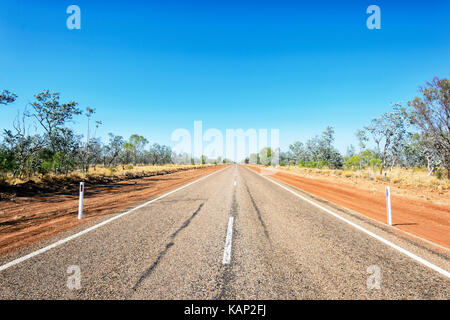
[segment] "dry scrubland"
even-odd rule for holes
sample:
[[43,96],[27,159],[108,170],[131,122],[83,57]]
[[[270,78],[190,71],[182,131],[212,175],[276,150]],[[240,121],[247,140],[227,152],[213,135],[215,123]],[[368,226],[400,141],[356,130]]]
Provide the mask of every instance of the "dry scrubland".
[[30,182],[38,184],[45,183],[49,183],[85,181],[111,181],[147,177],[172,173],[185,170],[196,169],[212,166],[215,164],[182,165],[168,164],[166,165],[152,165],[146,166],[136,165],[138,166],[127,165],[123,167],[119,166],[113,168],[95,167],[97,168],[91,167],[88,172],[76,171],[70,173],[66,175],[62,174],[58,175],[52,174],[36,177],[32,177],[29,179],[20,179],[9,177],[4,178],[2,182],[7,185],[12,186],[18,186],[25,183]]
[[423,201],[448,208],[450,207],[450,180],[444,177],[439,179],[435,176],[427,176],[427,170],[419,168],[410,169],[396,168],[387,171],[380,175],[378,170],[368,169],[364,169],[360,171],[344,170],[319,169],[315,168],[305,168],[294,166],[279,166],[280,172],[287,172],[317,181],[323,181],[329,183],[334,186],[350,187],[361,192],[375,192],[384,193],[385,186],[391,186],[391,194],[404,197],[410,201]]
[[[78,227],[87,222],[132,208],[155,197],[222,168],[222,165],[161,165],[159,166],[137,167],[132,169],[113,172],[109,170],[98,169],[88,174],[76,173],[67,177],[49,176],[45,179],[64,179],[52,183],[34,182],[30,181],[13,186],[7,186],[3,185],[0,189],[0,210],[0,255],[4,253],[40,240],[46,239],[66,230]],[[82,220],[77,220],[79,194],[78,193],[78,183],[81,179],[86,181],[84,204],[84,215]],[[75,183],[66,179],[76,179]],[[134,178],[131,176],[143,176]]]
[[444,177],[439,179],[435,176],[427,176],[427,169],[417,168],[408,169],[400,168],[395,168],[380,175],[378,170],[369,168],[358,171],[346,170],[316,169],[318,168],[303,168],[295,166],[278,167],[280,169],[307,176],[324,176],[348,178],[348,179],[357,180],[361,179],[365,181],[370,181],[393,184],[403,186],[426,188],[434,190],[445,191],[450,190],[450,181]]
[[[276,170],[259,166],[249,166],[249,168],[267,175],[274,179],[300,189],[313,196],[324,200],[328,202],[386,224],[386,203],[385,186],[391,186],[391,201],[393,232],[399,232],[404,236],[412,239],[411,234],[445,247],[450,249],[450,191],[446,189],[445,180],[437,182],[423,172],[414,174],[412,180],[402,169],[392,170],[391,178],[377,175],[373,172],[360,172],[312,169],[288,167]],[[436,186],[424,185],[427,181],[432,184],[440,183]],[[421,186],[410,185],[420,180]],[[388,181],[398,179],[396,183]],[[363,179],[364,173],[369,176]],[[401,233],[400,230],[409,233],[407,234]],[[399,183],[406,183],[409,185],[403,185]],[[369,174],[373,174],[372,178]]]

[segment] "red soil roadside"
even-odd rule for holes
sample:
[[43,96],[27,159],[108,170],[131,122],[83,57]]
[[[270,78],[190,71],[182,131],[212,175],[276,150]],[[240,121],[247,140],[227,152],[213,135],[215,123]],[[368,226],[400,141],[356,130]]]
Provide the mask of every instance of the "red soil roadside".
[[118,182],[86,185],[83,220],[79,221],[77,217],[78,203],[78,186],[74,185],[73,191],[66,193],[34,194],[28,197],[18,197],[13,201],[5,200],[0,202],[0,255],[40,240],[44,240],[61,232],[74,228],[99,217],[123,211],[127,208],[133,207],[158,195],[162,194],[220,169],[225,166],[215,166],[177,172],[169,174],[126,180]]
[[[386,202],[385,193],[373,190],[369,192],[367,190],[343,183],[335,183],[331,179],[323,180],[307,178],[299,175],[277,170],[277,172],[270,177],[298,188],[326,200],[384,223],[386,223]],[[405,196],[398,196],[391,193],[392,223],[398,228],[442,246],[450,249],[450,209],[446,206],[435,204]],[[247,166],[251,169],[261,173],[261,168],[256,166]]]

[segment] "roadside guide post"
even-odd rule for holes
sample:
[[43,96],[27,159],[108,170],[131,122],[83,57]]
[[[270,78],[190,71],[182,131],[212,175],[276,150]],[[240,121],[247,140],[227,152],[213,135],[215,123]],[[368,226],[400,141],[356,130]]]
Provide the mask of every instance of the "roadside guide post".
[[79,201],[78,218],[79,220],[82,219],[83,215],[83,210],[84,192],[84,182],[80,182],[80,194]]
[[386,196],[387,214],[387,221],[388,225],[392,226],[391,209],[390,189],[390,188],[388,185],[386,188]]

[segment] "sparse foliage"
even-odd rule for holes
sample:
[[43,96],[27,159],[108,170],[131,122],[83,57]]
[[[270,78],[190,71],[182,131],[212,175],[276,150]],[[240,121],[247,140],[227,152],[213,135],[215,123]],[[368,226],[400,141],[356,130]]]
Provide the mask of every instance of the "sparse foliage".
[[[420,88],[421,97],[417,97],[408,103],[411,111],[411,122],[420,130],[422,143],[429,151],[429,157],[439,156],[447,171],[447,178],[450,178],[450,79],[440,79],[436,77],[432,81],[427,83],[425,87]],[[437,162],[437,158],[433,161]]]
[[11,92],[7,90],[3,90],[2,94],[1,92],[0,95],[0,105],[6,105],[12,103],[16,100],[17,96],[16,94],[12,93]]
[[406,110],[399,104],[395,104],[393,107],[393,111],[385,113],[379,117],[372,120],[370,125],[365,128],[372,136],[377,146],[377,151],[381,161],[380,170],[380,174],[382,174],[387,165],[394,166],[398,160],[407,134],[407,128],[408,126]]
[[[96,135],[97,130],[102,122],[95,119],[96,109],[91,107],[86,108],[87,131],[85,137],[77,134],[67,125],[82,113],[78,108],[78,103],[74,101],[66,103],[60,102],[60,93],[51,93],[48,89],[34,96],[35,100],[31,104],[30,110],[18,115],[11,128],[3,131],[3,139],[0,143],[0,178],[4,179],[9,175],[14,178],[29,178],[35,175],[58,174],[67,174],[77,168],[87,172],[91,166],[95,170],[97,165],[102,164],[108,167],[116,166],[120,164],[125,168],[138,164],[163,164],[172,163],[173,154],[170,147],[158,144],[154,144],[146,151],[148,141],[144,136],[133,134],[126,143],[121,136],[109,134],[109,142],[105,146]],[[0,95],[0,105],[14,102],[17,96],[5,90]],[[34,128],[36,134],[30,134],[30,128]],[[32,124],[28,123],[31,118]]]
[[[435,78],[420,89],[421,97],[417,97],[408,103],[408,110],[399,104],[394,104],[392,110],[374,119],[363,129],[356,132],[359,150],[350,145],[344,158],[334,146],[335,136],[334,128],[329,126],[320,134],[309,139],[304,143],[297,141],[289,146],[289,150],[285,152],[267,147],[256,153],[251,154],[244,161],[250,164],[277,165],[273,161],[279,154],[282,165],[294,165],[305,167],[338,169],[342,168],[359,169],[370,168],[379,170],[380,174],[396,166],[408,168],[423,167],[428,170],[428,175],[434,174],[438,176],[450,178],[450,80]],[[157,165],[171,163],[233,163],[228,159],[208,159],[204,156],[195,159],[189,154],[175,154],[170,147],[154,143],[148,147],[149,141],[141,135],[133,134],[128,140],[110,133],[108,144],[103,144],[100,138],[96,137],[97,130],[102,122],[94,118],[96,109],[91,107],[86,108],[87,131],[85,136],[79,135],[67,125],[82,113],[78,108],[78,103],[74,101],[61,103],[59,94],[46,90],[34,96],[30,110],[18,114],[11,128],[3,131],[3,138],[0,142],[0,178],[29,178],[35,175],[56,174],[67,174],[76,169],[87,171],[92,167],[102,164],[113,172],[116,166],[121,165],[123,169],[130,169],[139,164],[148,164]],[[12,104],[17,98],[16,94],[4,89],[0,96],[0,105]]]

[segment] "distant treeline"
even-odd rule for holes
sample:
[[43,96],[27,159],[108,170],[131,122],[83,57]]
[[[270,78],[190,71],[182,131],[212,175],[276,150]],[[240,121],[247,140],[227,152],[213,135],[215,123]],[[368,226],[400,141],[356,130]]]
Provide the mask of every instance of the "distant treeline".
[[[34,96],[35,100],[27,106],[24,112],[19,113],[12,125],[12,129],[5,129],[0,144],[0,178],[11,176],[15,178],[29,178],[36,175],[57,174],[67,174],[77,169],[87,172],[90,167],[95,167],[99,165],[112,168],[120,165],[124,167],[139,164],[165,164],[172,163],[175,156],[170,147],[155,143],[147,147],[149,142],[145,137],[135,134],[127,139],[109,132],[109,138],[107,143],[103,143],[96,135],[97,128],[103,123],[95,119],[95,109],[88,107],[83,113],[78,107],[78,103],[74,101],[65,103],[61,102],[59,93],[52,93],[47,90]],[[84,115],[87,126],[86,135],[78,134],[67,125],[73,121],[75,116]],[[13,103],[17,97],[14,93],[4,90],[0,95],[0,106]],[[30,134],[30,128],[34,130]]]
[[[438,177],[442,177],[443,173],[440,168],[447,171],[447,178],[450,178],[450,124],[449,120],[450,112],[450,80],[435,77],[431,82],[427,82],[425,86],[420,88],[421,97],[416,97],[404,106],[398,103],[392,106],[392,110],[374,119],[366,126],[355,133],[359,143],[357,147],[350,145],[344,156],[333,146],[335,130],[329,126],[320,136],[316,136],[304,143],[298,141],[290,145],[288,152],[280,152],[280,165],[297,165],[303,167],[342,169],[361,169],[369,167],[379,170],[380,174],[396,166],[408,168],[419,167],[426,167],[429,175],[435,173]],[[266,148],[259,154],[253,154],[245,161],[269,165],[271,157],[261,157],[260,155],[272,154],[272,150]],[[368,148],[369,141],[376,148]]]
[[[130,164],[149,164],[227,162],[232,161],[220,158],[211,161],[204,156],[199,159],[193,159],[187,154],[177,155],[167,146],[155,143],[147,147],[150,143],[145,137],[135,134],[127,139],[111,133],[107,143],[103,143],[96,135],[97,128],[103,123],[95,118],[95,109],[88,107],[82,112],[75,101],[65,103],[61,102],[59,93],[52,93],[47,90],[34,96],[34,100],[23,112],[19,113],[10,130],[5,128],[0,145],[0,177],[28,178],[36,175],[57,174],[66,174],[77,169],[86,172],[91,168],[100,165],[112,168],[120,165],[124,167]],[[426,167],[430,175],[434,173],[442,177],[441,168],[447,170],[447,178],[450,178],[450,136],[449,132],[450,98],[450,80],[435,78],[420,89],[421,96],[409,101],[405,107],[400,104],[394,104],[392,110],[374,119],[362,129],[355,132],[359,142],[357,147],[350,145],[343,156],[333,145],[335,139],[333,127],[328,126],[322,134],[311,139],[305,143],[297,142],[291,144],[287,152],[265,148],[258,154],[252,154],[244,161],[270,165],[275,151],[279,156],[280,164],[319,168],[327,167],[332,168],[360,169],[371,167],[382,173],[387,169],[399,166],[407,168],[418,167]],[[74,121],[75,116],[84,115],[88,130],[85,135],[77,133],[67,125]],[[0,106],[14,103],[18,96],[4,89],[0,96]],[[368,147],[371,140],[375,148]],[[30,128],[35,129],[30,134]]]

